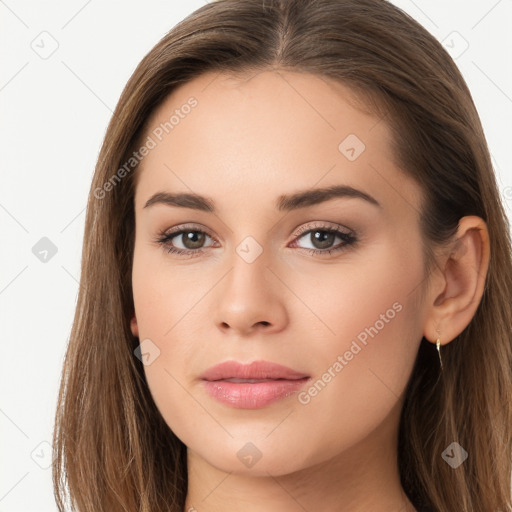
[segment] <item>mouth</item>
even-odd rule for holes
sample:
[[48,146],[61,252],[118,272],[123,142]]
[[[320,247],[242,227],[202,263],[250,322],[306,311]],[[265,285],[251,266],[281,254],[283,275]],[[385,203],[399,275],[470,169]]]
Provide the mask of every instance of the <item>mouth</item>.
[[267,361],[254,361],[250,364],[246,364],[231,360],[212,366],[202,374],[200,378],[208,381],[227,380],[232,379],[261,381],[262,380],[276,380],[280,379],[291,380],[296,380],[310,377],[306,374],[285,366],[275,363]]
[[297,392],[310,380],[310,376],[287,367],[266,361],[256,361],[249,364],[244,364],[234,361],[226,361],[207,370],[201,377],[207,392],[212,398],[224,404],[235,408],[248,409],[258,409],[279,401]]
[[248,383],[273,382],[271,381],[282,380],[289,380],[287,379],[244,379],[231,378],[227,379],[218,379],[212,382],[217,382],[221,380],[225,382]]

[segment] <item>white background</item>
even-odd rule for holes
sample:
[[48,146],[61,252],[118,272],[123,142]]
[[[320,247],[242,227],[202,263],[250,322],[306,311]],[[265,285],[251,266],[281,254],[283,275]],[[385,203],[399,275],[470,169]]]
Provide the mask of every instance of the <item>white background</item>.
[[[171,27],[206,2],[202,0],[129,2],[112,0],[24,1],[0,0],[2,27],[0,34],[0,131],[2,182],[0,189],[0,212],[2,233],[0,275],[0,306],[3,337],[0,376],[0,512],[55,511],[50,468],[44,469],[51,461],[50,446],[57,393],[63,359],[76,303],[86,200],[95,163],[107,124],[123,87],[140,60]],[[453,41],[455,59],[469,86],[481,117],[509,217],[512,209],[512,169],[510,151],[512,129],[512,0],[449,1],[441,0],[393,1],[425,26],[439,40]],[[49,237],[58,252],[44,264],[33,254],[32,247],[43,237]],[[42,52],[59,45],[53,55],[43,59],[35,50]]]

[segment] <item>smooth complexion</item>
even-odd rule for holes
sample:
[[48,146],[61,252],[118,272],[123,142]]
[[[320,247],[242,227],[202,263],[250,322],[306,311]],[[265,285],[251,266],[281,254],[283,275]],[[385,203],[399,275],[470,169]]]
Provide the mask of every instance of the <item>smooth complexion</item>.
[[[135,196],[136,236],[132,277],[135,309],[131,332],[142,341],[149,339],[161,352],[144,370],[152,396],[166,423],[188,447],[189,484],[186,510],[211,511],[415,511],[401,488],[396,458],[398,422],[403,396],[422,336],[434,342],[439,332],[444,344],[456,337],[470,321],[481,297],[488,258],[488,241],[484,222],[473,216],[460,221],[457,244],[438,252],[436,271],[426,278],[419,225],[422,196],[420,187],[397,167],[390,150],[390,132],[385,121],[355,109],[351,89],[312,75],[276,70],[239,77],[207,72],[174,91],[150,117],[147,134],[193,96],[199,104],[142,159]],[[231,360],[246,364],[259,360],[285,365],[318,381],[359,335],[397,302],[402,308],[306,405],[299,401],[296,393],[256,409],[235,408],[209,395],[200,376],[211,366]],[[282,196],[338,185],[355,188],[356,193],[289,210],[276,208]],[[206,197],[215,207],[213,212],[175,205],[165,194],[191,193]],[[337,148],[352,133],[367,146],[352,162]],[[248,452],[260,460],[250,467],[241,460]],[[190,231],[161,242],[170,232],[182,229]],[[345,237],[331,236],[325,230],[339,230]],[[169,252],[170,247],[189,252],[182,255]],[[242,255],[258,255],[250,264]]]

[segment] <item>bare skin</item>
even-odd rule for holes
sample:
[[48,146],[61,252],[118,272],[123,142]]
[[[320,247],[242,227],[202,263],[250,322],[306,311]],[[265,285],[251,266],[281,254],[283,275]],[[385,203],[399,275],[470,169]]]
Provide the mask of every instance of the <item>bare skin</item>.
[[[472,319],[482,295],[489,254],[486,224],[476,216],[461,219],[456,243],[439,252],[435,271],[425,277],[419,222],[422,194],[419,185],[397,167],[390,149],[390,132],[385,122],[354,108],[348,88],[312,75],[273,70],[238,78],[208,72],[174,91],[152,115],[146,135],[158,142],[142,160],[135,198],[136,232],[133,272],[134,315],[131,332],[142,341],[148,339],[154,358],[144,369],[152,395],[167,424],[188,448],[189,486],[185,510],[216,511],[415,512],[401,485],[396,457],[398,424],[404,393],[422,337],[434,342],[440,334],[443,345],[454,339]],[[307,387],[267,406],[251,409],[235,408],[209,396],[200,377],[206,369],[227,359],[247,363],[261,359],[285,365],[312,377]],[[285,212],[275,208],[279,196],[337,185],[352,187],[378,202],[350,194]],[[157,202],[145,208],[147,201],[159,192],[200,194],[215,202],[215,213]],[[198,103],[158,140],[154,131],[193,96]],[[196,236],[193,246],[183,234],[158,244],[159,234],[184,226]],[[355,235],[351,243],[337,234],[321,244],[312,236],[327,229]],[[250,468],[241,455],[247,453],[258,460]],[[188,252],[184,255],[169,253],[170,246]]]

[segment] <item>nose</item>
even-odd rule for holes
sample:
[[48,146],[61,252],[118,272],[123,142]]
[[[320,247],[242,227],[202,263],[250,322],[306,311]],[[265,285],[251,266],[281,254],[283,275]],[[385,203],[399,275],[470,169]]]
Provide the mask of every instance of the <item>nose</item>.
[[287,311],[284,302],[286,288],[273,269],[269,267],[266,259],[261,257],[250,263],[235,255],[232,267],[219,285],[215,299],[215,322],[218,328],[226,334],[230,332],[239,336],[249,336],[256,333],[277,333],[285,328],[288,320]]

